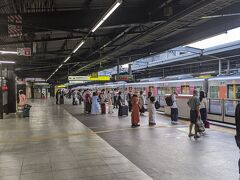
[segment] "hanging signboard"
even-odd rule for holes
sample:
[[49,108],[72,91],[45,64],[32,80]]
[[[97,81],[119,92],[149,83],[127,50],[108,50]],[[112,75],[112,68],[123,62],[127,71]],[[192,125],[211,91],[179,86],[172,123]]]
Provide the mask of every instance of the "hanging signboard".
[[133,81],[134,80],[132,75],[118,75],[120,76],[115,76],[115,80],[118,81]]
[[95,77],[89,76],[91,77],[88,77],[90,81],[110,81],[110,77],[108,76],[101,76]]
[[17,48],[18,55],[21,56],[31,56],[31,48]]
[[68,81],[88,81],[89,79],[89,77],[87,76],[68,76]]

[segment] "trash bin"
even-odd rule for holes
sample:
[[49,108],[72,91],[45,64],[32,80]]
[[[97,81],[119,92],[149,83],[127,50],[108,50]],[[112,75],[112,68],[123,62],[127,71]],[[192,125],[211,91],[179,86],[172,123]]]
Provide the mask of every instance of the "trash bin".
[[30,111],[31,105],[27,104],[26,104],[23,109],[23,119],[25,117],[29,117],[30,115]]

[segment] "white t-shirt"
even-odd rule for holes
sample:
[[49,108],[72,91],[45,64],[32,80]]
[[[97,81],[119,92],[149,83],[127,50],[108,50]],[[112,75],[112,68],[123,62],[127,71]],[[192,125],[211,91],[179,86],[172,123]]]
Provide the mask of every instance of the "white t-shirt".
[[176,100],[176,96],[177,95],[173,94],[171,96],[173,103],[174,104],[170,107],[173,108],[178,108],[177,105]]
[[204,97],[200,103],[199,109],[200,107],[200,109],[207,108],[206,106],[207,102],[207,99],[205,98]]

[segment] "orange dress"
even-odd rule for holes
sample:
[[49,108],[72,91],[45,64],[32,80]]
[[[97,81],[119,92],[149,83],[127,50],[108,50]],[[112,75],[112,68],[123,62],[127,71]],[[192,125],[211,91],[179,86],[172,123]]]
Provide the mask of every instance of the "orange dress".
[[139,102],[138,97],[132,97],[132,113],[131,115],[132,125],[135,125],[139,123],[140,119],[139,105],[138,102],[138,100]]

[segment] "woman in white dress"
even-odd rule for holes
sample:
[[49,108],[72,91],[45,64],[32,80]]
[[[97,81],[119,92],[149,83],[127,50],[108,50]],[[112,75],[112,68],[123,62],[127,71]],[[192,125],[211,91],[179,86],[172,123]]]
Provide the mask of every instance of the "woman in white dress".
[[100,113],[100,108],[99,99],[96,93],[97,92],[93,92],[92,102],[91,109],[91,114],[94,114],[95,115]]
[[149,114],[149,126],[153,126],[156,125],[156,121],[155,118],[156,120],[156,115],[155,102],[155,98],[154,96],[150,96],[149,98],[148,96],[148,106],[147,106]]

